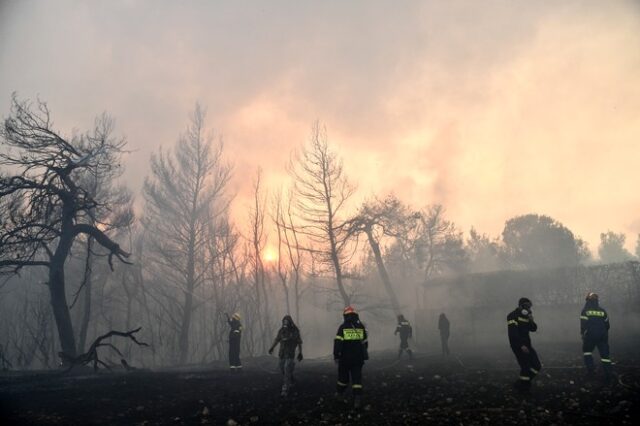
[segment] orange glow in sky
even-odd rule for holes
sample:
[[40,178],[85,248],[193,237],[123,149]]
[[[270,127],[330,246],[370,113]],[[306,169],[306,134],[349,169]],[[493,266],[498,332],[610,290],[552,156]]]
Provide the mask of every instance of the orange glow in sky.
[[266,263],[275,263],[278,259],[278,254],[276,250],[272,247],[271,246],[267,246],[263,251],[262,258],[263,256],[263,261]]

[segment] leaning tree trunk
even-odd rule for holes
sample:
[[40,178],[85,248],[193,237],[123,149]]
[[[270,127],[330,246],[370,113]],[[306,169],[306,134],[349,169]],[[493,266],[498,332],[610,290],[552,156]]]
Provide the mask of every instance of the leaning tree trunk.
[[334,268],[336,275],[336,283],[340,294],[343,300],[344,306],[350,306],[350,298],[346,291],[344,287],[341,266],[339,258],[337,252],[337,244],[335,243],[333,235],[331,237],[331,258]]
[[56,324],[62,351],[70,357],[76,357],[76,346],[72,323],[66,297],[65,284],[64,263],[72,244],[72,238],[66,236],[64,231],[55,252],[50,261],[49,274],[49,288],[51,300],[51,304]]
[[379,273],[393,308],[396,315],[400,315],[400,306],[396,295],[391,283],[389,276],[385,267],[378,242],[374,239],[373,233],[371,229],[367,229],[366,232],[370,246],[373,252],[378,270]]
[[79,335],[78,340],[78,351],[83,352],[84,350],[91,314],[92,284],[92,278],[93,272],[92,268],[93,264],[92,248],[93,238],[88,236],[87,241],[87,255],[85,265],[84,288],[83,310]]

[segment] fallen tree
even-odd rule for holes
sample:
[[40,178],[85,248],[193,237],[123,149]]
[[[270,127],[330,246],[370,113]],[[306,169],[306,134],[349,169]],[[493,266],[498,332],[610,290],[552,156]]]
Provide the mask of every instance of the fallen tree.
[[116,348],[113,344],[109,342],[103,343],[103,341],[112,337],[117,336],[129,338],[138,345],[148,347],[148,344],[137,340],[134,334],[140,331],[142,327],[138,327],[137,329],[126,332],[112,330],[96,339],[92,344],[86,353],[74,357],[60,351],[58,354],[65,365],[69,365],[65,372],[69,371],[76,366],[86,365],[93,363],[94,372],[98,370],[98,364],[103,366],[110,371],[111,367],[98,357],[98,348],[103,347],[111,348],[115,352],[121,357],[121,363],[126,370],[132,370],[133,368],[129,366],[120,350]]

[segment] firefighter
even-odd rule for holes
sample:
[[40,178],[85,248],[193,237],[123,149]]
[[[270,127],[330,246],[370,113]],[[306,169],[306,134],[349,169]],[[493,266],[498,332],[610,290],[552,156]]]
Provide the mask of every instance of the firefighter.
[[408,339],[412,338],[412,328],[409,321],[406,320],[404,316],[401,314],[397,316],[398,324],[394,333],[395,334],[400,334],[400,344],[398,356],[398,359],[400,359],[403,351],[406,351],[410,359],[412,359],[412,350],[409,348]]
[[338,329],[334,341],[334,359],[338,366],[337,397],[342,398],[350,380],[352,385],[352,392],[354,399],[354,408],[360,408],[361,404],[362,386],[362,368],[365,362],[368,358],[368,350],[367,333],[364,324],[361,323],[358,315],[353,307],[349,306],[344,309],[343,314],[344,322]]
[[595,372],[592,353],[596,346],[599,352],[606,380],[611,380],[611,372],[612,362],[609,356],[608,331],[610,327],[609,319],[606,310],[599,306],[599,299],[597,293],[587,293],[585,305],[581,312],[580,321],[580,325],[583,344],[583,355],[588,377],[593,377]]
[[541,364],[537,354],[531,344],[529,333],[537,331],[537,327],[532,314],[532,302],[527,298],[521,298],[518,303],[518,307],[507,315],[508,335],[511,348],[515,355],[518,363],[521,369],[519,379],[516,383],[516,387],[519,391],[526,392],[530,390],[532,380],[534,379],[541,369]]
[[229,338],[229,358],[230,370],[239,371],[243,368],[240,359],[240,348],[242,329],[241,318],[240,314],[236,312],[231,317],[226,313],[227,320],[230,327]]
[[295,358],[296,348],[299,348],[297,359],[299,362],[303,360],[302,347],[302,342],[299,330],[290,315],[285,315],[282,321],[282,326],[279,330],[273,344],[267,353],[272,354],[276,345],[279,344],[279,367],[284,379],[281,392],[281,397],[286,397],[294,382],[293,375],[295,364]]
[[448,345],[448,341],[450,334],[450,323],[445,314],[441,313],[439,317],[438,328],[440,333],[441,341],[442,353],[443,357],[450,354]]

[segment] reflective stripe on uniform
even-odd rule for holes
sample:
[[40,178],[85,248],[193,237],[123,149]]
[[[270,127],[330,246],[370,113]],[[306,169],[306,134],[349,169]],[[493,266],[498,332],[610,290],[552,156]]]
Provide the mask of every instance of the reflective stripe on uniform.
[[344,382],[337,381],[337,385],[340,386],[346,387],[348,384],[346,383],[342,383]]
[[518,321],[525,322],[529,323],[527,322],[529,322],[529,319],[522,317],[518,317]]
[[361,389],[362,387],[362,385],[360,384],[353,384],[352,387],[354,389]]
[[529,368],[531,369],[529,370],[535,374],[538,374],[539,372],[540,371],[533,368]]
[[347,341],[362,340],[364,339],[364,329],[354,328],[344,328],[343,331],[343,339]]
[[603,317],[605,316],[605,312],[604,311],[596,310],[589,310],[585,312],[585,314],[588,318],[590,316]]
[[516,320],[509,320],[507,323],[507,325],[516,325],[518,324]]
[[336,335],[335,340],[344,340],[344,338],[342,336]]
[[592,356],[592,352],[584,352],[583,355],[586,356]]
[[611,359],[601,358],[601,362],[606,363],[610,363],[613,361],[609,360]]
[[582,316],[581,314],[580,319],[584,320],[588,320],[588,317],[583,315]]
[[527,381],[531,380],[530,377],[526,376],[522,376],[522,374],[519,378],[521,379],[519,380]]

